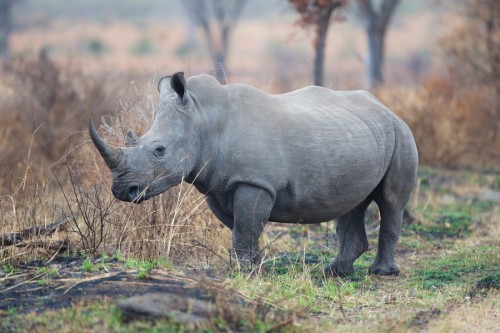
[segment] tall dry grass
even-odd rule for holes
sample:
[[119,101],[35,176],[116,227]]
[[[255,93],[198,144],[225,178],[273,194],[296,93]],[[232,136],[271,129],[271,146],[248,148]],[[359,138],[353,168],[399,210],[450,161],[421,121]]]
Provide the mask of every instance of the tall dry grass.
[[[60,66],[42,54],[38,59],[18,59],[11,64],[11,71],[1,77],[0,94],[4,96],[0,101],[0,148],[2,152],[0,159],[0,234],[38,226],[44,226],[61,219],[67,221],[66,225],[52,237],[38,236],[32,241],[22,243],[15,246],[0,247],[0,264],[52,256],[50,240],[62,239],[70,244],[69,249],[95,255],[118,252],[125,256],[145,259],[166,258],[194,266],[211,265],[215,259],[224,262],[229,242],[228,233],[206,208],[204,197],[185,184],[140,205],[118,202],[111,194],[111,175],[89,139],[87,132],[87,118],[91,115],[99,125],[102,136],[114,144],[123,146],[125,133],[131,128],[139,134],[144,133],[153,120],[156,107],[156,82],[151,81],[142,85],[131,85],[131,89],[124,89],[122,84],[104,76],[96,78],[71,65]],[[39,243],[47,243],[46,247],[40,247]]]
[[[75,133],[83,129],[82,121],[92,113],[103,114],[109,110],[108,94],[99,81],[91,79],[75,66],[61,67],[51,61],[43,52],[36,58],[17,58],[9,64],[10,70],[1,72],[0,79],[0,233],[23,230],[35,226],[47,225],[60,218],[59,204],[62,197],[56,189],[57,185],[51,174],[50,165],[64,154],[72,144],[71,140]],[[0,263],[9,258],[23,257],[23,253],[35,258],[39,251],[29,246],[25,247],[21,244],[18,248],[2,249],[0,256]]]

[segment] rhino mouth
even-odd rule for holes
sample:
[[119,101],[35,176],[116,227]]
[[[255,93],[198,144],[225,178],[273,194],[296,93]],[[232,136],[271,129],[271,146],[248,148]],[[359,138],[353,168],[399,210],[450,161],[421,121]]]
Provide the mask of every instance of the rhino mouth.
[[128,195],[129,195],[130,202],[138,204],[148,199],[149,199],[146,194],[145,191],[139,191],[139,186],[137,185],[133,185],[131,186],[130,186]]
[[114,196],[118,199],[122,201],[138,204],[150,199],[164,192],[172,187],[171,183],[164,182],[160,183],[157,181],[150,182],[148,186],[141,185],[141,182],[134,181],[132,182],[128,182],[124,184],[123,182],[118,183],[118,182],[113,185],[112,191]]
[[114,197],[122,201],[136,203],[140,203],[150,198],[152,196],[147,193],[147,189],[141,189],[140,184],[135,182],[129,184],[125,186],[113,186],[112,190]]

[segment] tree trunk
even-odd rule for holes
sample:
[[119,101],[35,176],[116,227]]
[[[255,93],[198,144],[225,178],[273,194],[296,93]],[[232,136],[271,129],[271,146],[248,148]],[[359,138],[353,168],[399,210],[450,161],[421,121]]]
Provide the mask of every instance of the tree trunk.
[[368,48],[368,54],[366,59],[367,67],[367,74],[368,86],[372,88],[376,87],[383,83],[384,79],[383,75],[384,57],[384,44],[385,36],[389,22],[400,0],[382,0],[378,11],[375,10],[372,3],[372,0],[358,0],[358,4],[360,8],[364,23],[367,36]]
[[221,29],[220,45],[217,48],[212,58],[214,62],[214,67],[215,75],[217,79],[220,83],[227,84],[226,70],[225,66],[228,52],[229,48],[230,30],[230,26],[223,26],[219,29]]
[[10,34],[11,28],[11,0],[0,0],[0,54],[1,60],[5,63],[7,62],[9,53],[8,43],[8,39]]
[[368,47],[368,55],[366,59],[367,65],[367,78],[369,86],[372,88],[376,87],[382,84],[384,80],[383,74],[384,54],[384,33],[381,29],[377,28],[371,28],[367,29]]
[[328,7],[321,15],[321,17],[318,21],[316,33],[315,50],[314,71],[313,69],[314,77],[314,84],[318,86],[323,86],[324,84],[323,73],[324,75],[324,64],[326,44],[327,35],[329,27],[331,15],[335,7]]
[[[226,58],[225,51],[226,50],[222,49],[221,50],[217,50],[213,57],[212,58],[214,62],[214,70],[215,76],[219,82],[223,84],[227,83],[227,79],[225,73],[225,66]],[[223,49],[227,46],[222,46]]]

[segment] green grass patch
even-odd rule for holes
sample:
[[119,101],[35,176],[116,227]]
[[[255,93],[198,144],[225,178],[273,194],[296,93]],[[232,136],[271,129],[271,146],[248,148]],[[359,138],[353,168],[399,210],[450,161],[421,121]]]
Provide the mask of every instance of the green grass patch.
[[16,273],[17,269],[18,268],[14,265],[10,263],[9,263],[2,265],[2,269],[5,274],[12,274]]
[[481,289],[492,289],[492,288],[496,289],[500,289],[500,271],[497,270],[497,271],[486,275],[478,280],[476,284],[476,288]]
[[477,220],[477,216],[482,213],[491,210],[497,203],[486,201],[475,201],[477,202],[461,203],[458,202],[453,204],[426,209],[423,213],[423,220],[407,225],[403,225],[403,231],[410,231],[419,235],[428,240],[440,240],[446,238],[461,238],[469,236],[471,231],[471,225]]
[[59,275],[59,271],[56,268],[52,267],[45,267],[45,266],[37,269],[36,274],[44,274],[50,276],[57,276]]
[[171,263],[166,259],[162,258],[157,260],[144,260],[128,259],[125,264],[125,267],[137,270],[137,277],[140,279],[147,279],[151,270],[157,268],[161,268],[169,270],[173,267]]
[[96,270],[97,269],[94,263],[90,257],[87,257],[82,263],[82,264],[81,268],[83,272],[91,272]]
[[486,279],[483,283],[498,283],[498,267],[500,267],[500,254],[498,248],[493,246],[479,246],[479,247],[463,249],[454,254],[441,257],[435,257],[430,259],[422,260],[415,269],[413,279],[419,287],[426,289],[434,289],[449,285],[469,285],[474,286],[478,280]]
[[367,267],[372,259],[370,255],[360,262],[353,276],[346,278],[337,278],[323,275],[323,265],[331,261],[331,254],[327,257],[316,254],[293,253],[286,256],[277,258],[256,278],[242,272],[234,274],[225,282],[230,286],[238,289],[253,299],[264,299],[266,303],[273,304],[285,309],[300,313],[329,313],[334,306],[341,301],[345,302],[346,297],[354,295],[361,289],[367,289],[371,282]]
[[416,223],[404,226],[404,228],[414,232],[428,240],[441,239],[446,237],[451,238],[457,238],[461,236],[466,236],[469,232],[469,228],[473,221],[471,214],[467,207],[453,207],[439,208],[434,212],[428,214],[427,223]]
[[104,301],[88,304],[78,304],[66,309],[50,310],[25,314],[20,314],[15,310],[0,311],[0,331],[13,332],[24,332],[29,331],[34,327],[40,332],[95,332],[99,331],[104,332],[175,332],[186,331],[177,324],[164,320],[160,320],[153,322],[140,320],[129,322],[124,322],[121,311],[115,305]]

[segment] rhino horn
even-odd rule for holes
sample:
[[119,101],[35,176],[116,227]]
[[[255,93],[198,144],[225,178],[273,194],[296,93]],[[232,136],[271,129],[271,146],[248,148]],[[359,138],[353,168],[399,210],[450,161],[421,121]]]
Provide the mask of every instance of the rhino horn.
[[127,147],[131,147],[137,145],[138,141],[138,139],[134,132],[132,131],[128,131],[125,140],[126,138],[126,143],[125,143]]
[[107,144],[99,135],[96,130],[91,118],[90,116],[88,121],[89,127],[89,131],[91,139],[103,158],[107,166],[112,170],[118,167],[123,152],[121,148],[117,148]]

